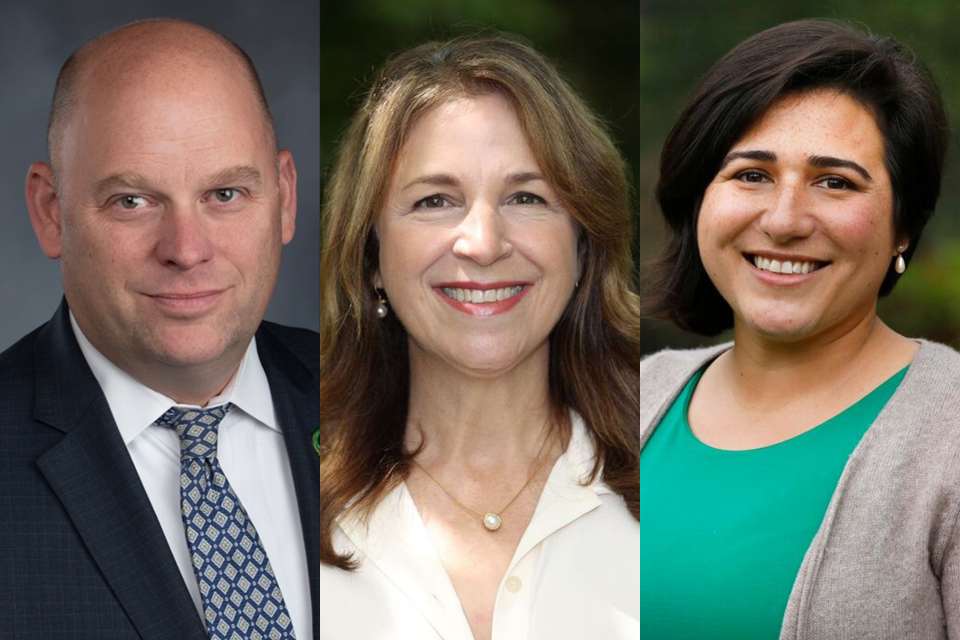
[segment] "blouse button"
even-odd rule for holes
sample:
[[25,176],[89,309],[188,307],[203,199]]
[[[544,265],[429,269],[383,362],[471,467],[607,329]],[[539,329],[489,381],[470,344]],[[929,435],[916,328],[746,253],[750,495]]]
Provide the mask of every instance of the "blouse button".
[[515,576],[511,576],[507,578],[505,585],[507,590],[513,593],[518,592],[522,587],[522,583],[521,579]]

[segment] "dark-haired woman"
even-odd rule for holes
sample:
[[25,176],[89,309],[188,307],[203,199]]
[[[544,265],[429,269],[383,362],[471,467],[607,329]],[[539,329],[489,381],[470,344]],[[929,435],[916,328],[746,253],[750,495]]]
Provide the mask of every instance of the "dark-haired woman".
[[899,336],[876,316],[877,302],[905,271],[938,198],[947,137],[946,119],[937,87],[910,53],[897,43],[825,21],[801,21],[774,27],[738,45],[707,73],[670,134],[662,158],[658,200],[672,236],[652,285],[654,309],[682,327],[708,336],[733,326],[734,345],[687,352],[663,352],[644,361],[641,385],[646,427],[641,458],[641,633],[650,638],[824,639],[853,638],[937,639],[960,636],[960,355],[946,346]]
[[545,60],[526,45],[501,37],[477,37],[424,45],[399,56],[383,69],[344,141],[325,210],[325,239],[322,268],[322,352],[327,357],[321,388],[321,560],[318,630],[324,640],[634,640],[639,632],[639,527],[637,523],[638,302],[632,291],[627,188],[621,158],[598,121]]

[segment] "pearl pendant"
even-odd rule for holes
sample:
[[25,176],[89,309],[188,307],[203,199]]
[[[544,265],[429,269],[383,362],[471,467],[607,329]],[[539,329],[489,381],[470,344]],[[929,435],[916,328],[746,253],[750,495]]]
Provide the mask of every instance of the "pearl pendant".
[[902,254],[899,254],[896,259],[895,265],[895,269],[896,273],[900,274],[904,273],[906,269],[906,265],[905,260]]
[[389,310],[385,302],[382,301],[377,303],[376,310],[376,314],[379,319],[384,319],[389,314]]
[[483,524],[486,529],[490,531],[495,531],[499,529],[502,523],[501,517],[496,513],[491,512],[486,514],[483,519]]

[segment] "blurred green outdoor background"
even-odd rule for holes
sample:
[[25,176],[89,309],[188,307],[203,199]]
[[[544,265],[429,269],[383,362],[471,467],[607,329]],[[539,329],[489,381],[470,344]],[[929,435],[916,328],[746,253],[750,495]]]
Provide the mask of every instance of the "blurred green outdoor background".
[[[657,254],[664,232],[653,198],[660,147],[690,91],[710,66],[735,44],[764,28],[793,19],[819,17],[859,22],[877,33],[894,37],[910,46],[932,71],[943,91],[954,130],[938,212],[928,226],[906,274],[889,298],[881,302],[880,315],[902,334],[938,340],[960,348],[960,0],[741,0],[734,4],[709,0],[594,1],[522,0],[324,0],[321,9],[321,170],[330,172],[339,139],[376,70],[390,54],[424,41],[492,28],[512,32],[525,38],[549,57],[608,124],[632,171],[634,185],[636,258],[640,264]],[[650,322],[644,333],[644,350],[650,352],[666,346],[684,347],[713,341],[680,331],[664,323]]]

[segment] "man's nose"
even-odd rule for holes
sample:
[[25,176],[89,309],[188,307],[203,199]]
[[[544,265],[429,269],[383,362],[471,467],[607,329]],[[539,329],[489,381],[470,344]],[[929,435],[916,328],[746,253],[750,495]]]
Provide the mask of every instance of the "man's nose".
[[211,231],[196,205],[172,204],[164,214],[159,225],[156,251],[158,260],[164,264],[185,269],[190,269],[211,259],[214,253],[214,244],[211,237]]
[[468,259],[482,266],[488,266],[512,254],[513,248],[506,236],[505,222],[496,205],[481,201],[476,201],[471,205],[466,215],[458,227],[458,236],[453,247],[453,253],[459,257]]

